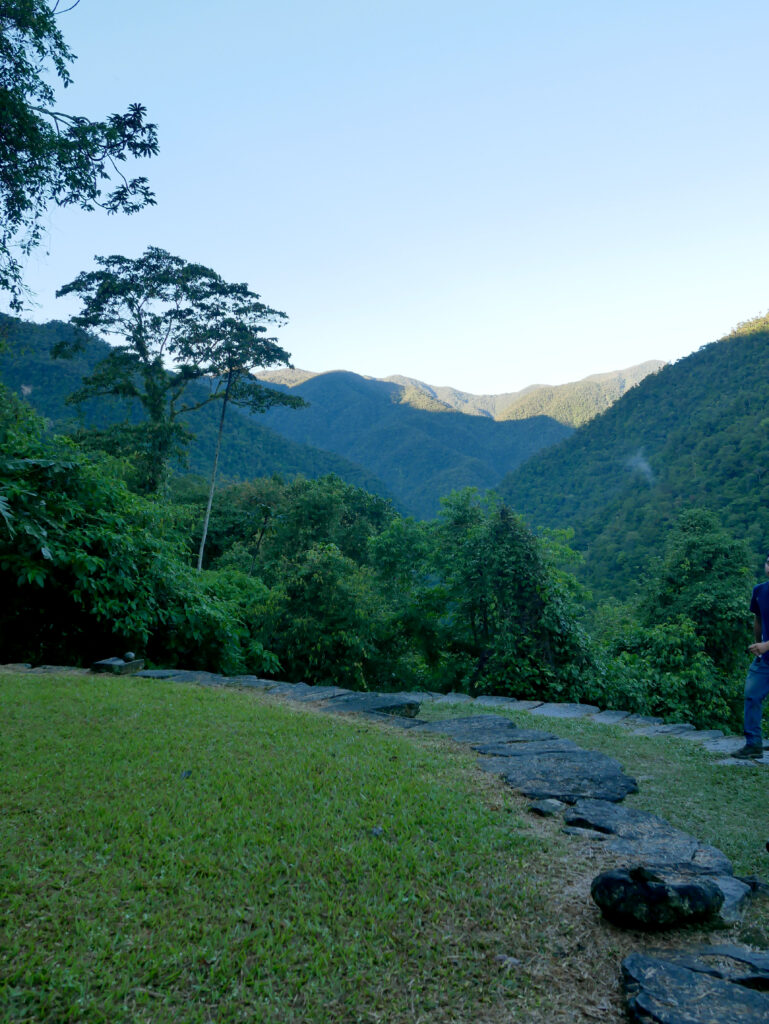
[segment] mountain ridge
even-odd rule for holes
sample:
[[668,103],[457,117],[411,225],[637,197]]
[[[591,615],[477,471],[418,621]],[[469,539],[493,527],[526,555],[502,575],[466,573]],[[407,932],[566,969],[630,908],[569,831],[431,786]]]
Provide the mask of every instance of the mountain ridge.
[[560,444],[515,469],[498,486],[499,493],[535,527],[572,527],[575,531],[574,546],[584,554],[583,577],[598,596],[629,597],[638,586],[641,574],[680,512],[691,507],[711,508],[734,537],[743,537],[754,550],[764,552],[769,534],[763,515],[769,499],[769,439],[769,315],[740,324],[733,332],[652,374]]
[[[350,373],[364,380],[382,384],[394,384],[402,388],[401,403],[419,408],[429,408],[433,411],[457,411],[468,415],[481,416],[497,420],[528,418],[533,415],[551,415],[554,408],[561,414],[552,417],[565,425],[576,426],[586,421],[584,412],[588,393],[591,397],[589,417],[601,411],[651,373],[658,372],[665,364],[663,360],[652,359],[622,369],[589,375],[576,381],[560,385],[531,384],[515,392],[479,395],[449,386],[436,386],[412,377],[397,374],[379,378],[346,370],[311,371],[295,368],[260,371],[255,375],[266,382],[292,388],[305,384],[311,379],[338,373]],[[581,415],[571,411],[568,406],[578,404],[584,410]],[[528,408],[534,408],[533,403],[538,406],[537,411],[523,412]]]

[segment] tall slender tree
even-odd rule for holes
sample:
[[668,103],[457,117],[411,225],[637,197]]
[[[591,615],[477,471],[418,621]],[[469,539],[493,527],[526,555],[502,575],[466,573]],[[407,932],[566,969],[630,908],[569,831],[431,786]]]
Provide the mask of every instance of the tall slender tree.
[[[104,396],[136,399],[143,409],[146,420],[131,432],[142,471],[142,490],[156,492],[173,453],[190,438],[182,419],[191,412],[217,400],[222,403],[217,459],[227,404],[240,404],[259,412],[275,404],[297,406],[302,401],[264,386],[253,375],[253,369],[279,364],[290,365],[288,353],[278,345],[276,337],[267,337],[268,325],[282,325],[287,315],[268,306],[244,284],[229,284],[208,267],[191,263],[153,246],[136,260],[120,256],[96,257],[97,271],[84,272],[57,292],[57,296],[76,294],[82,303],[81,312],[69,321],[81,329],[74,341],[56,348],[56,355],[71,355],[86,343],[88,330],[119,340],[70,400],[77,402]],[[204,378],[210,383],[207,391],[190,393],[188,385]]]

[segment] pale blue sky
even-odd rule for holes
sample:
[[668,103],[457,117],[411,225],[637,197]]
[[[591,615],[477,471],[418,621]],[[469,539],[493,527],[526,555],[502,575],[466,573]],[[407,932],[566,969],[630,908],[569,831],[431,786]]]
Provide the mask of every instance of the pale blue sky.
[[138,255],[150,244],[212,267],[229,280],[243,281],[291,318],[279,337],[298,367],[319,371],[342,368],[376,376],[399,373],[477,393],[511,392],[532,383],[557,383],[655,358],[677,359],[769,307],[769,147],[766,58],[769,6],[764,2],[622,2],[395,0],[320,3],[307,0],[132,1],[129,5],[83,0],[60,24],[76,54],[75,85],[60,96],[59,107],[98,116],[141,100],[160,127],[160,156],[138,165],[157,191],[158,207],[129,218],[56,211],[47,216],[47,247],[31,260],[27,277],[40,302],[33,319],[66,318],[75,308],[53,297],[55,289],[92,265],[93,254]]

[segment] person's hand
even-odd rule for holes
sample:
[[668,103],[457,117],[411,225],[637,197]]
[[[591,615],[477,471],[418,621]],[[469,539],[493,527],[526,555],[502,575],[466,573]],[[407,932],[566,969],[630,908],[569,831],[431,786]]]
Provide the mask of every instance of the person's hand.
[[757,642],[750,645],[749,644],[748,651],[756,657],[760,657],[769,650],[769,641],[763,642]]

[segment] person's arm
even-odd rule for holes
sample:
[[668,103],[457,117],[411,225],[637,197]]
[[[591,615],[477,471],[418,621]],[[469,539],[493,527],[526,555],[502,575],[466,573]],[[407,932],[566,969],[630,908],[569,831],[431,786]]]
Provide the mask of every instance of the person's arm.
[[769,650],[769,641],[762,643],[762,628],[761,619],[758,614],[754,614],[754,632],[755,642],[748,647],[748,650],[758,658]]

